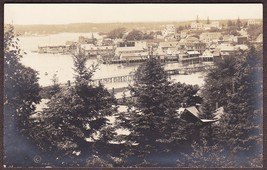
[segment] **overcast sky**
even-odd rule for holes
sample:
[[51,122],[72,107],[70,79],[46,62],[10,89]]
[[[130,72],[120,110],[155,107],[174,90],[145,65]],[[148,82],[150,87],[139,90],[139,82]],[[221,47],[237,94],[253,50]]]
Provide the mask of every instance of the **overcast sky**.
[[250,19],[248,18],[262,19],[263,13],[262,4],[5,4],[4,9],[4,23],[23,24],[57,24],[80,23],[90,22],[97,23],[124,22],[157,21],[176,21],[195,20],[197,16],[201,19],[207,19],[208,15],[210,20],[217,19],[237,19],[238,17],[241,19]]

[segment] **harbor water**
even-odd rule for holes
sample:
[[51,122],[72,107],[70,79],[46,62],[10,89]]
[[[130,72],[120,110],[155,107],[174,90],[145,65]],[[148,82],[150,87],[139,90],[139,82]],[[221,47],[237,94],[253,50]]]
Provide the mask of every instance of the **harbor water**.
[[[92,36],[92,33],[61,33],[57,34],[41,36],[19,37],[20,41],[19,42],[20,46],[27,54],[22,57],[21,62],[26,66],[28,66],[38,71],[39,77],[39,85],[44,86],[52,85],[52,79],[55,74],[57,75],[60,84],[64,84],[68,81],[73,82],[75,73],[73,69],[73,59],[71,55],[53,54],[42,54],[31,52],[38,49],[38,46],[52,45],[64,45],[66,41],[78,41],[78,36]],[[98,68],[94,74],[93,78],[97,79],[121,76],[128,75],[132,73],[137,69],[138,65],[130,66],[124,66],[117,64],[109,64],[109,65],[97,63],[97,59],[89,59],[87,65],[98,64]],[[189,84],[202,86],[204,83],[204,73],[199,72],[187,75],[175,75],[170,78],[174,81]],[[108,84],[105,85],[108,89],[120,87],[127,87],[129,83],[125,82],[119,82]],[[180,67],[179,63],[174,63],[168,64],[165,67],[174,69]],[[97,37],[96,32],[93,36]]]

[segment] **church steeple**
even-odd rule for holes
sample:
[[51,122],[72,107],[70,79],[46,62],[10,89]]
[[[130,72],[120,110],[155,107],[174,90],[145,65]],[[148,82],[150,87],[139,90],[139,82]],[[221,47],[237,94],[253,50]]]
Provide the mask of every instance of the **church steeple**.
[[209,15],[207,18],[207,24],[210,24]]
[[199,19],[197,14],[196,23],[199,23]]

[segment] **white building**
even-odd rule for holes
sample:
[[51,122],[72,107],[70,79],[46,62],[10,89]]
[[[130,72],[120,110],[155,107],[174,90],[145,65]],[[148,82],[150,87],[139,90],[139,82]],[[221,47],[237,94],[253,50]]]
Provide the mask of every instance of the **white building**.
[[194,22],[191,23],[191,29],[202,30],[208,30],[212,28],[216,28],[220,29],[220,26],[218,21],[214,22],[212,22],[209,24],[200,23]]
[[249,19],[251,20],[248,20],[248,26],[250,25],[254,25],[259,24],[261,23],[253,19]]
[[205,50],[202,55],[200,55],[201,62],[204,64],[213,64],[214,58],[213,53],[211,51],[207,50]]
[[164,29],[162,30],[162,34],[164,37],[170,35],[175,34],[176,30],[175,26],[173,25],[166,25]]

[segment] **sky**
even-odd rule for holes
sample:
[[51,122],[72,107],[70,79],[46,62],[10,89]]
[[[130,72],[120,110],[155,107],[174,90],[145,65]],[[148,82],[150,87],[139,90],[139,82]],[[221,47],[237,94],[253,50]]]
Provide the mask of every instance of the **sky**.
[[7,24],[31,25],[32,24],[58,24],[81,23],[101,23],[124,22],[144,22],[151,21],[149,22],[166,21],[181,21],[194,20],[197,18],[206,20],[208,16],[210,20],[229,19],[237,19],[238,17],[241,19],[262,19],[263,15],[263,8],[262,4],[257,4],[252,4],[4,4],[4,22]]

